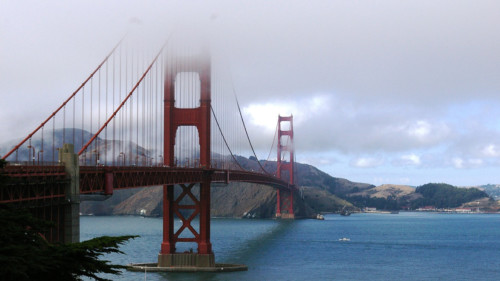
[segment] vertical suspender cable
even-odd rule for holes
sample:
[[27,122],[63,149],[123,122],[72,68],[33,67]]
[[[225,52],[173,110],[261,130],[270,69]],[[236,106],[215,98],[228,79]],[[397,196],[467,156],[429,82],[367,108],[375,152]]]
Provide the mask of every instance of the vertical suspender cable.
[[[101,107],[101,70],[99,70],[98,75],[98,108],[97,123],[97,127],[101,126],[100,125]],[[97,142],[96,147],[97,145],[97,158],[96,160],[97,164],[100,164],[100,157],[101,159],[100,150],[100,143],[98,138]]]
[[55,162],[55,115],[52,120],[53,120],[52,135],[52,162]]
[[[123,112],[120,112],[119,118],[117,124],[118,131],[119,151],[119,157],[121,157],[120,161],[117,165],[122,166],[123,161],[124,163],[123,156],[123,143],[122,130]],[[121,100],[122,84],[123,57],[122,50],[123,49],[121,46],[119,54],[120,55],[119,60],[119,72],[118,93],[119,97],[118,98],[118,102],[122,101]]]
[[157,111],[158,105],[157,101],[158,93],[157,95],[158,87],[158,65],[163,65],[163,53],[160,59],[160,63],[157,62],[155,67],[156,67],[153,84],[152,91],[152,114],[153,118],[151,119],[153,127],[152,132],[154,137],[152,141],[153,150],[155,153],[155,162],[157,165],[160,160],[158,156],[159,154],[157,144],[158,138],[157,134],[158,128],[158,109]]
[[[108,127],[106,127],[106,132],[104,132],[104,162],[103,160],[104,165],[107,165],[108,159]],[[104,118],[108,118],[108,81],[109,83],[108,76],[108,69],[109,63],[107,63],[106,66],[106,99],[105,106],[106,106],[104,114]]]
[[[97,128],[99,128],[100,124],[100,118],[102,113],[101,102],[101,87],[102,89],[101,80],[101,68],[98,73],[98,101],[97,108],[98,106],[97,119],[97,124],[96,122]],[[101,143],[102,145],[101,139],[98,139],[96,143],[96,164],[100,164],[101,160]]]
[[[128,103],[127,103],[124,108],[121,119],[122,125],[121,131],[122,137],[121,136],[122,142],[122,150],[123,166],[127,165],[127,155],[126,147],[127,149],[126,137],[127,139],[125,128],[127,127],[126,120]],[[125,52],[125,62],[124,89],[127,93],[128,91],[128,62],[129,50],[128,46]],[[120,101],[122,100],[121,95],[119,99]]]
[[[91,82],[90,91],[90,130],[90,134],[94,134],[92,133],[93,125],[93,77],[90,82]],[[93,154],[92,147],[91,145],[90,156],[90,163],[88,164],[92,165],[93,163]]]
[[41,145],[41,153],[42,159],[41,161],[43,166],[43,161],[44,163],[43,159],[44,147],[44,125],[41,129],[41,140],[42,138]]
[[[75,146],[76,147],[75,130],[76,124],[75,126],[76,112],[76,99],[77,98],[73,97],[73,117],[72,128],[73,126],[72,133],[72,142]],[[42,149],[43,151],[43,148]]]
[[153,61],[146,70],[137,83],[133,87],[130,92],[125,98],[114,112],[101,127],[92,137],[82,148],[79,152],[78,154],[81,155],[81,154],[99,135],[102,131],[116,115],[122,108],[128,100],[137,89],[151,69],[153,65],[156,61],[163,50],[165,46],[168,41],[162,47],[160,51],[155,57]]
[[[82,90],[82,119],[81,121],[82,125],[80,133],[81,135],[81,139],[82,147],[85,142],[84,141],[84,129],[85,131],[84,122],[84,118],[85,96],[85,87],[83,87]],[[87,164],[85,163],[86,159],[86,158],[84,154],[84,160],[83,165]]]
[[[116,132],[116,121],[117,120],[113,119],[112,128],[112,158],[111,162],[114,167],[115,165],[115,160],[116,156],[115,152],[115,148],[117,144],[116,141],[115,130]],[[116,56],[117,55],[113,54],[113,58],[112,83],[113,84],[112,89],[112,107],[114,110],[115,106],[115,66]]]
[[[139,149],[139,115],[139,103],[140,87],[144,88],[144,84],[142,82],[140,86],[136,91],[136,96],[135,94],[136,104],[136,115],[135,113],[136,119],[136,166],[140,163],[138,163],[140,155],[139,154],[138,147]],[[137,73],[139,73],[140,61],[140,54],[138,51],[137,56]]]
[[66,142],[65,137],[65,131],[66,123],[65,125],[66,117],[66,104],[63,108],[63,123],[62,134],[63,132],[62,139],[62,143],[64,144]]

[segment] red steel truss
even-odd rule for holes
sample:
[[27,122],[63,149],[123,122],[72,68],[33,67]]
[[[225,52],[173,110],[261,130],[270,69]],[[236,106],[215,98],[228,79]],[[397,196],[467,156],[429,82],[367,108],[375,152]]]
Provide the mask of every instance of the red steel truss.
[[[114,189],[121,189],[164,185],[172,185],[203,182],[205,178],[214,183],[245,182],[268,185],[281,190],[287,190],[291,188],[288,183],[273,176],[251,172],[236,170],[189,168],[152,167],[118,167],[112,166],[106,167],[80,166],[80,194],[112,194]],[[63,166],[6,166],[1,172],[8,180],[6,186],[0,189],[0,203],[8,203],[50,200],[65,197],[65,186],[69,183]]]
[[44,201],[56,199],[64,199],[65,195],[65,188],[69,180],[67,177],[63,166],[7,166],[0,170],[2,175],[8,178],[7,182],[4,186],[0,188],[0,203],[13,203],[20,202],[35,201],[39,204]]
[[67,203],[65,199],[65,190],[69,180],[66,175],[65,170],[63,166],[7,166],[0,170],[0,177],[6,177],[6,182],[0,189],[0,204],[8,204],[21,207],[27,207],[35,217],[48,221],[54,222],[55,227],[50,228],[41,234],[50,242],[57,242],[62,241],[64,234],[64,208]]

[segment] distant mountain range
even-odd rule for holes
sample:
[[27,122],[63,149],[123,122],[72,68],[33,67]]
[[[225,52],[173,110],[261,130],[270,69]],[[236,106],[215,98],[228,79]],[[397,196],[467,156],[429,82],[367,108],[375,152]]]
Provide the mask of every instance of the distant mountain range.
[[500,185],[498,184],[486,184],[488,185],[483,185],[478,187],[483,190],[496,200],[500,200]]
[[[85,130],[69,128],[65,129],[45,130],[43,136],[43,147],[42,142],[41,133],[29,140],[18,149],[17,156],[17,161],[31,161],[30,156],[33,157],[31,148],[28,148],[29,145],[35,147],[35,160],[54,162],[56,162],[58,158],[58,153],[57,149],[62,147],[63,143],[70,143],[74,141],[75,148],[82,147],[94,135]],[[5,155],[21,141],[21,139],[17,139],[0,145],[0,155]],[[16,153],[14,152],[8,159],[12,161],[16,161]],[[102,139],[98,138],[96,139],[100,140]]]

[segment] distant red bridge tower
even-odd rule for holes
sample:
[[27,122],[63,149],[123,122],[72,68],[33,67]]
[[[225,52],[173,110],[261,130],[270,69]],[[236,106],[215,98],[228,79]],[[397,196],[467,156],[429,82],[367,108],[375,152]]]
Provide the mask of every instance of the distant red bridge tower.
[[[286,181],[292,186],[294,185],[294,158],[293,127],[293,116],[278,116],[278,137],[277,160],[277,177]],[[277,189],[277,203],[276,218],[291,219],[295,218],[293,207],[293,189],[283,190],[285,189]]]

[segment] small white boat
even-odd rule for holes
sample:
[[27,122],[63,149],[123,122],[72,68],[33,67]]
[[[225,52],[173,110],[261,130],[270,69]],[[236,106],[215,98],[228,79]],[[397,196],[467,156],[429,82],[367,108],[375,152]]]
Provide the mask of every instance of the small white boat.
[[340,238],[339,241],[344,242],[350,241],[350,238],[342,237],[344,238]]

